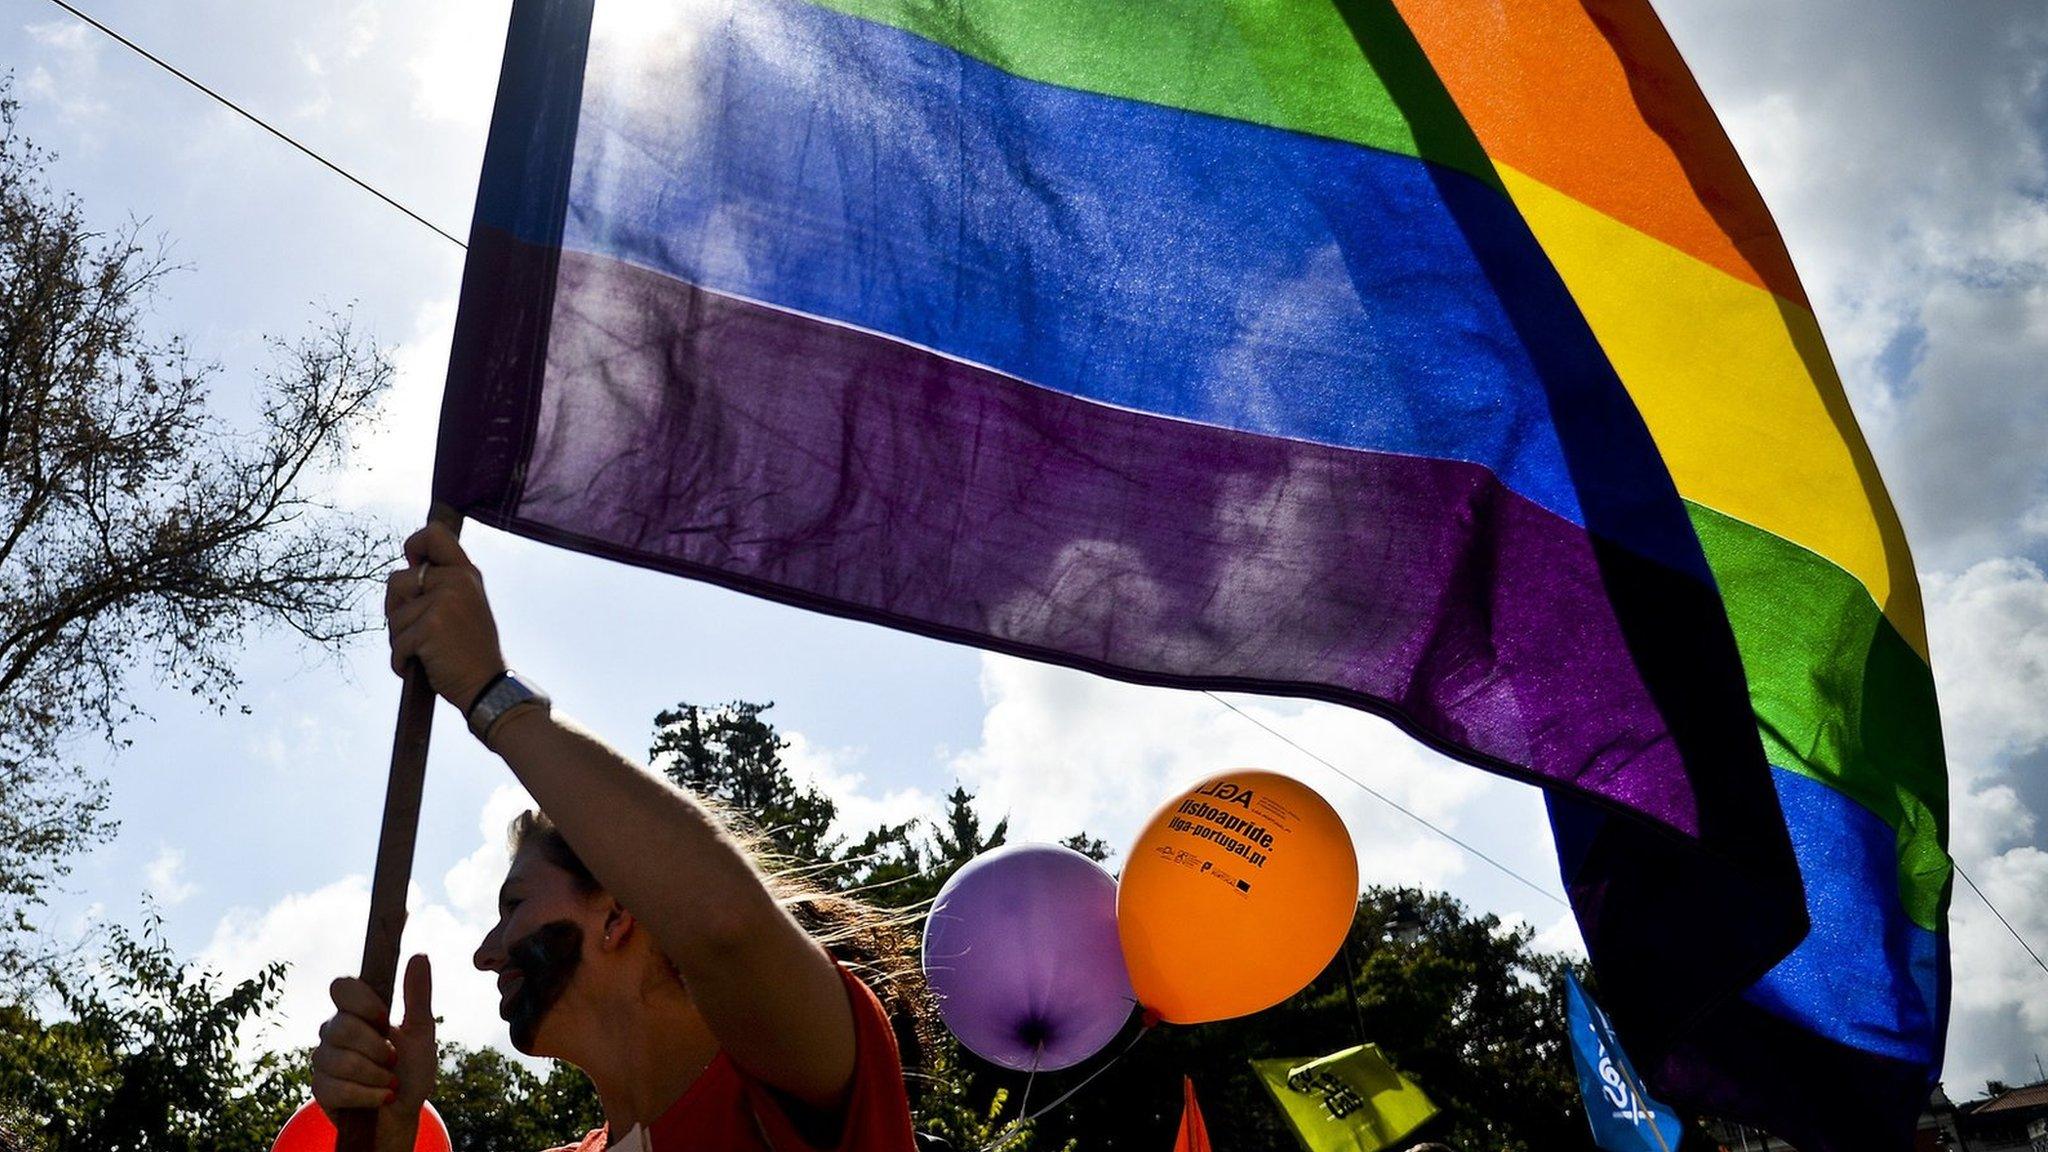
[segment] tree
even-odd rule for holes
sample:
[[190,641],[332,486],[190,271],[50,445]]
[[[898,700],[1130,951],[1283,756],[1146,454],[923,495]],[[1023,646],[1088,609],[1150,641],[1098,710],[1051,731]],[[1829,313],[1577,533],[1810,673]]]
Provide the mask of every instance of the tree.
[[178,960],[163,938],[160,920],[151,912],[138,935],[116,926],[109,934],[95,981],[53,977],[52,987],[69,1018],[47,1026],[23,1005],[0,1008],[0,1106],[40,1133],[51,1149],[90,1148],[121,1152],[216,1149],[226,1152],[261,1152],[307,1093],[305,1056],[267,1055],[246,1068],[237,1058],[237,1040],[243,1025],[275,1008],[285,966],[277,963],[229,988],[214,974]]
[[[979,815],[973,808],[974,795],[957,783],[946,799],[947,806],[942,825],[935,831],[936,865],[949,871],[955,870],[986,851],[1003,845],[1007,838],[1008,822],[1007,816],[984,836]],[[1086,840],[1085,834],[1074,838]]]
[[782,856],[801,861],[831,860],[839,846],[829,833],[837,812],[835,802],[811,786],[799,787],[781,761],[781,753],[789,744],[760,716],[774,704],[735,701],[708,710],[687,702],[657,715],[655,737],[649,752],[650,763],[680,786],[718,801],[760,830]]
[[[973,806],[975,795],[957,783],[946,799],[946,808],[939,821],[912,820],[874,829],[841,856],[842,868],[831,874],[843,890],[858,891],[873,904],[894,909],[920,910],[932,900],[955,872],[982,853],[1005,844],[1009,822],[1005,817],[984,835],[980,816]],[[1090,842],[1086,834],[1076,834],[1069,842]]]
[[17,978],[33,964],[26,914],[79,850],[110,835],[104,784],[65,758],[65,740],[82,731],[112,740],[131,715],[128,675],[138,664],[220,707],[233,695],[238,642],[251,627],[279,625],[330,646],[370,626],[358,598],[396,550],[388,536],[350,524],[313,489],[319,471],[338,463],[392,376],[390,361],[341,314],[301,340],[273,342],[273,365],[258,387],[252,428],[232,424],[208,402],[214,368],[195,361],[182,340],[150,333],[146,311],[172,266],[140,242],[138,225],[106,233],[89,227],[77,198],[54,191],[44,177],[51,157],[21,135],[5,79],[0,81],[0,978]]
[[577,1138],[603,1123],[601,1108],[587,1076],[572,1066],[555,1061],[544,1080],[503,1053],[493,1048],[471,1049],[453,1043],[441,1045],[439,1074],[433,1101],[450,1130],[453,1146],[466,1152],[531,1152]]
[[920,830],[925,821],[916,818],[895,824],[886,824],[871,830],[842,853],[836,868],[827,870],[822,878],[842,891],[856,894],[870,903],[882,908],[907,909],[919,906],[937,891],[932,879],[933,866],[931,845]]
[[1061,845],[1074,850],[1094,861],[1100,863],[1106,861],[1111,853],[1108,844],[1102,839],[1080,832],[1059,841]]

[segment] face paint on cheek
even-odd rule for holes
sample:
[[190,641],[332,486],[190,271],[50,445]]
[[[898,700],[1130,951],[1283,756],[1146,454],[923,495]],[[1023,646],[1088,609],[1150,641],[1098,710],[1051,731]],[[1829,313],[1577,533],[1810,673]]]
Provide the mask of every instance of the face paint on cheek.
[[580,963],[583,933],[580,927],[566,919],[548,923],[507,947],[510,964],[520,972],[520,980],[504,1009],[514,1048],[531,1055],[542,1019],[562,995]]

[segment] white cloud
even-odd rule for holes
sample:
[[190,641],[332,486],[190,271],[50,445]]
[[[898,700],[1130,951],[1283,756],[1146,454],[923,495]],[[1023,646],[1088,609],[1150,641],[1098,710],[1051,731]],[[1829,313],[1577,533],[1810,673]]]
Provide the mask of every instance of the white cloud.
[[833,833],[855,838],[881,825],[901,823],[912,819],[935,817],[941,809],[938,800],[919,787],[909,786],[890,789],[878,796],[870,795],[868,775],[851,767],[863,757],[859,749],[831,749],[818,746],[799,731],[782,733],[789,745],[783,752],[782,761],[797,785],[813,787],[835,801],[836,811]]
[[[275,960],[289,963],[278,1008],[241,1039],[246,1053],[303,1048],[317,1042],[317,1025],[334,1011],[326,989],[333,978],[357,971],[368,910],[368,879],[360,874],[347,876],[312,891],[288,894],[261,910],[237,908],[222,916],[198,961],[233,981],[246,978]],[[507,866],[505,833],[512,816],[532,803],[521,788],[506,784],[491,794],[478,818],[479,847],[443,874],[438,895],[416,882],[409,890],[403,952],[428,954],[434,970],[434,1010],[442,1019],[438,1037],[474,1047],[492,1045],[511,1053],[492,982],[475,971],[470,956],[496,919],[496,893]]]
[[371,428],[357,442],[347,467],[334,478],[338,496],[345,504],[369,511],[401,517],[407,523],[417,522],[429,502],[441,402],[456,312],[455,300],[443,297],[423,305],[415,315],[412,334],[391,352],[395,375]]
[[[2037,845],[2048,786],[2039,769],[2048,750],[2048,575],[2030,559],[2006,558],[1984,561],[1957,575],[1934,575],[1923,579],[1951,776],[1953,852],[1960,865],[2038,952],[2048,941],[2048,857]],[[1968,885],[1957,880],[1950,918],[1955,995],[1946,1080],[1966,1094],[1992,1078],[2012,1081],[2025,1078],[2031,1053],[2048,1051],[2048,976]]]
[[[2048,750],[2048,575],[2032,560],[2010,557],[1981,562],[1958,575],[1931,574],[1923,582],[1930,624],[1930,639],[1952,781],[1961,792],[1996,783],[2014,761]],[[2035,802],[2048,801],[2048,790],[2034,793]]]
[[382,26],[382,11],[375,0],[364,0],[352,7],[345,17],[345,29],[340,39],[344,58],[350,60],[360,59],[376,45]]
[[[2048,1052],[2048,977],[2007,928],[1964,884],[1959,883],[1950,918],[1955,960],[1953,1015],[1946,1081],[1970,1092],[1993,1078],[2014,1082],[2032,1080],[2030,1053]],[[2040,898],[2048,889],[2048,854],[2029,845],[1971,866],[1971,875],[2016,930],[2039,950],[2048,937],[2048,903]]]
[[509,865],[507,838],[510,824],[519,814],[535,806],[529,794],[518,784],[503,784],[494,789],[480,812],[477,825],[481,842],[475,850],[452,867],[442,878],[450,907],[468,920],[488,927],[495,920],[497,893]]
[[1957,576],[1932,574],[1923,583],[1930,616],[1935,674],[1943,694],[1944,715],[1951,754],[1972,763],[2029,752],[2048,746],[2048,619],[2048,574],[2033,560],[2011,557],[1981,562]]
[[[1367,787],[1452,834],[1469,839],[1552,893],[1559,890],[1539,793],[1437,755],[1377,718],[1349,708],[1233,695],[1231,704],[1343,770],[1343,776],[1203,694],[1142,687],[994,654],[982,659],[982,688],[987,707],[980,744],[954,759],[952,768],[978,795],[983,813],[1010,816],[1015,839],[1056,840],[1082,830],[1103,837],[1119,855],[1159,804],[1202,777],[1234,767],[1258,767],[1288,773],[1318,790],[1342,815],[1357,847],[1362,883],[1447,888],[1481,911],[1511,911],[1525,906],[1532,921],[1551,925],[1559,910],[1365,791]],[[1575,939],[1575,931],[1551,930],[1554,940]]]
[[[413,89],[413,111],[420,116],[478,129],[487,125],[492,110],[509,9],[506,0],[449,0],[409,9],[406,21],[414,40],[407,58]],[[366,4],[358,7],[362,40],[377,37],[376,11]]]
[[163,846],[145,868],[147,890],[161,906],[172,906],[182,903],[198,891],[198,886],[185,878],[185,855],[183,851],[169,846]]
[[111,108],[103,94],[99,66],[102,41],[98,32],[68,17],[59,20],[26,25],[29,37],[41,51],[42,61],[29,67],[22,81],[22,95],[55,108],[61,116],[76,126],[101,120]]
[[[2044,386],[2043,365],[2048,365],[2048,273],[2015,270],[2013,263],[1999,256],[1985,274],[1932,283],[1918,290],[1910,330],[1921,345],[1887,439],[1894,460],[1913,460],[1914,467],[1894,470],[1893,488],[1925,562],[1941,567],[1999,553],[2048,507],[2048,388]],[[2048,252],[2048,205],[2041,208],[2043,235],[2035,259]]]

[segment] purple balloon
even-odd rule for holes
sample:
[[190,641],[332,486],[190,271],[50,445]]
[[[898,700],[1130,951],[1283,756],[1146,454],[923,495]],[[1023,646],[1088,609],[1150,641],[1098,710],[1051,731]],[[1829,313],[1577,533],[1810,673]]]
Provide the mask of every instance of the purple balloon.
[[923,967],[947,1026],[965,1047],[995,1064],[1020,1071],[1068,1068],[1099,1052],[1121,1030],[1135,1004],[1115,924],[1115,881],[1098,864],[1072,849],[1050,844],[1013,844],[983,854],[960,869],[941,890],[928,917],[923,942]]

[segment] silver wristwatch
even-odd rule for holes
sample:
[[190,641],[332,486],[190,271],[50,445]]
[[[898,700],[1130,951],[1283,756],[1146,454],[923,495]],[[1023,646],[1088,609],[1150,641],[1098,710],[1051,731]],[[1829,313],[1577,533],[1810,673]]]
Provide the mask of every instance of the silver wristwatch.
[[488,743],[487,737],[493,726],[510,710],[522,704],[535,703],[545,712],[551,710],[551,699],[544,691],[522,679],[516,672],[507,669],[492,679],[467,709],[466,718],[470,729],[477,738]]

